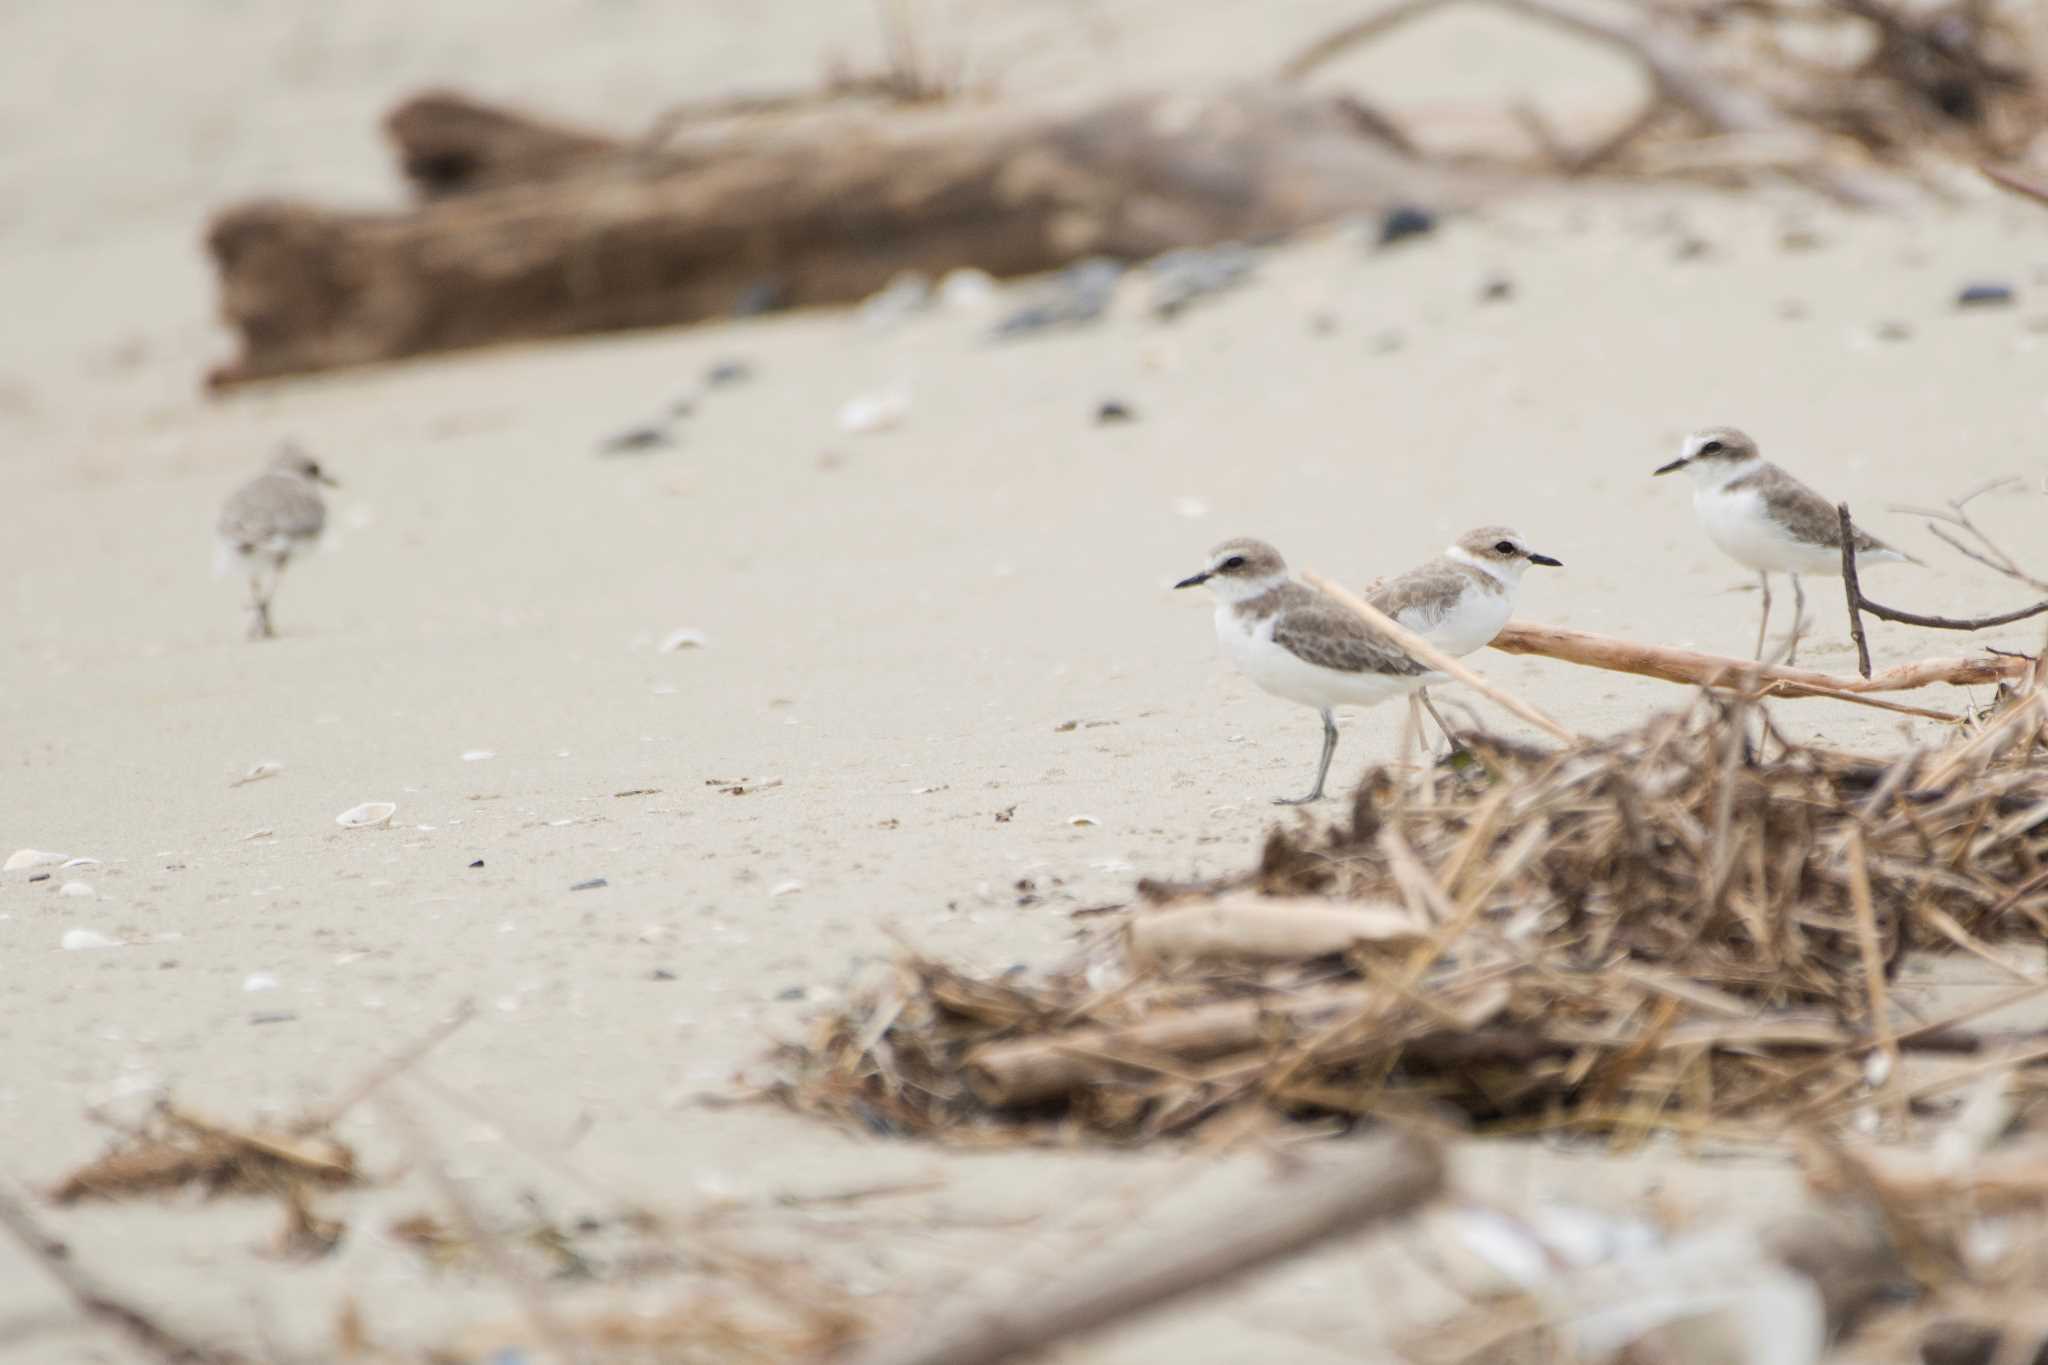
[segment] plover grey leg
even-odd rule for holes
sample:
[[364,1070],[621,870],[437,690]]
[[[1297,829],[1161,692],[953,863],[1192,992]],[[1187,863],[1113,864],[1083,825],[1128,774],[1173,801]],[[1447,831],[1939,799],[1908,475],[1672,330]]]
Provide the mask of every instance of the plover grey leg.
[[1439,728],[1450,747],[1450,751],[1454,753],[1463,747],[1462,742],[1433,705],[1426,688],[1422,688],[1415,694]]
[[1795,618],[1789,639],[1786,662],[1788,666],[1796,663],[1797,647],[1805,625],[1803,586],[1799,574],[1790,575],[1795,597]]
[[1769,585],[1768,574],[1760,571],[1759,576],[1762,606],[1754,659],[1761,661],[1763,657],[1763,652],[1772,601]]
[[1313,788],[1307,795],[1299,798],[1274,798],[1274,804],[1296,805],[1313,803],[1323,798],[1326,779],[1338,740],[1338,734],[1331,709],[1325,708],[1319,711],[1324,729],[1323,743],[1318,770]]
[[277,575],[273,572],[270,587],[266,589],[261,569],[249,574],[250,594],[250,639],[266,639],[274,636],[270,615],[270,602],[275,589]]

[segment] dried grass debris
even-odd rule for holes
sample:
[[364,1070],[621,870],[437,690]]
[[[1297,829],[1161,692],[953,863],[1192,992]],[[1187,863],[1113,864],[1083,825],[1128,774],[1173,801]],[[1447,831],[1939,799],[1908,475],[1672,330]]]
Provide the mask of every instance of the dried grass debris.
[[[879,989],[816,1021],[813,1036],[784,1050],[777,1095],[796,1107],[887,1133],[973,1143],[1103,1141],[1128,1145],[1193,1133],[1234,1113],[1348,1124],[1368,1117],[1454,1115],[1489,1132],[1571,1127],[1631,1140],[1658,1129],[1753,1138],[1836,1110],[1891,1075],[1899,1052],[1976,1050],[1990,1042],[1945,1022],[1901,1030],[1892,1017],[1888,979],[1909,946],[1995,957],[1992,944],[2048,926],[2048,693],[2033,692],[1948,749],[1879,758],[1793,744],[1752,699],[1709,696],[1619,735],[1547,749],[1475,734],[1455,759],[1423,772],[1382,766],[1366,775],[1347,822],[1274,827],[1255,868],[1212,883],[1163,887],[1056,970],[987,980],[913,956]],[[1974,1066],[2018,1065],[2042,1049],[2020,1046]]]

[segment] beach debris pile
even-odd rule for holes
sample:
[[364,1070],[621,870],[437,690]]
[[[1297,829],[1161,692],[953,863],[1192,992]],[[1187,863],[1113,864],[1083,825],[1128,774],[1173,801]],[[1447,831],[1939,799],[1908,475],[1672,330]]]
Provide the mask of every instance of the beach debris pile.
[[1279,1119],[1340,1129],[1362,1119],[1452,1113],[1484,1133],[1563,1129],[1639,1138],[1661,1129],[1755,1137],[1795,1119],[1822,1123],[1940,1078],[1900,1058],[1995,1057],[2028,1041],[1969,1031],[1960,1018],[1898,1027],[1887,996],[1906,951],[1960,951],[1995,960],[1998,942],[2048,927],[2048,693],[2033,689],[1954,745],[1885,759],[1795,744],[1752,702],[1707,696],[1614,737],[1543,749],[1476,734],[1453,760],[1419,772],[1380,766],[1361,782],[1350,819],[1329,829],[1275,827],[1255,867],[1199,886],[1140,883],[1145,900],[1050,969],[983,978],[913,955],[885,982],[815,1021],[811,1037],[784,1050],[775,1093],[792,1105],[885,1133],[972,1143],[1106,1141],[1123,1145]]

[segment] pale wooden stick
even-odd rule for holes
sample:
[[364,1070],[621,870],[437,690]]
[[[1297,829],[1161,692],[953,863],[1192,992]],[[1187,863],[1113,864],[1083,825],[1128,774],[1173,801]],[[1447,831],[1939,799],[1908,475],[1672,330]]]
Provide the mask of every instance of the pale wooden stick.
[[1866,694],[1915,689],[1942,683],[1957,686],[1993,684],[2023,676],[2031,662],[2021,657],[1994,655],[1932,659],[1886,668],[1867,679],[1738,659],[1660,645],[1648,644],[1558,627],[1511,621],[1491,643],[1491,647],[1511,654],[1539,655],[1575,664],[1650,677],[1683,685],[1760,690],[1764,695],[1780,697],[1821,697],[1898,709],[1938,719],[1955,719],[1944,714],[1882,702]]
[[972,1302],[948,1307],[854,1357],[852,1365],[990,1365],[1023,1357],[1301,1254],[1322,1243],[1414,1212],[1434,1198],[1444,1183],[1444,1162],[1435,1146],[1413,1136],[1395,1135],[1337,1145],[1348,1149],[1339,1157],[1314,1161],[1280,1181],[1262,1182],[1201,1220],[1143,1248],[1094,1257],[1051,1282],[1003,1300]]
[[1407,947],[1426,935],[1428,929],[1405,910],[1390,906],[1331,901],[1307,897],[1272,898],[1252,895],[1227,895],[1214,900],[1148,911],[1132,919],[1126,929],[1126,947],[1134,962],[1209,960],[1240,961],[1299,961],[1342,953],[1360,943],[1391,943]]
[[1303,570],[1301,579],[1363,619],[1373,630],[1417,660],[1484,695],[1512,713],[1565,743],[1579,743],[1582,738],[1520,699],[1491,684],[1417,634],[1398,624],[1366,601],[1311,571]]

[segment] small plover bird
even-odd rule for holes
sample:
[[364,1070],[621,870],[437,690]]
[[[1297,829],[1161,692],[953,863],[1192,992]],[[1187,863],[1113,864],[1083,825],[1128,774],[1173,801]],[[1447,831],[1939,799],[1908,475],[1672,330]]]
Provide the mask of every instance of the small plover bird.
[[216,572],[225,572],[230,565],[239,565],[249,579],[250,639],[273,636],[269,607],[284,568],[294,553],[316,542],[325,528],[326,510],[319,486],[335,486],[336,481],[324,473],[317,461],[294,444],[286,444],[263,472],[236,489],[225,502],[217,522],[218,550]]
[[[1524,571],[1530,564],[1561,568],[1562,560],[1533,551],[1517,532],[1504,526],[1485,526],[1466,532],[1434,559],[1372,588],[1365,597],[1373,606],[1453,657],[1461,657],[1490,644],[1509,620]],[[1425,688],[1416,694],[1454,746],[1457,741],[1431,703]]]
[[[1840,521],[1834,504],[1778,466],[1763,459],[1751,437],[1732,427],[1711,427],[1686,437],[1679,457],[1654,470],[1657,476],[1683,469],[1695,480],[1694,510],[1710,538],[1728,556],[1757,572],[1763,599],[1755,656],[1761,660],[1771,607],[1770,573],[1789,574],[1795,595],[1795,619],[1786,662],[1795,662],[1798,637],[1805,612],[1800,574],[1842,576]],[[1857,528],[1855,552],[1859,567],[1865,562],[1920,562]]]
[[1339,705],[1368,706],[1405,694],[1441,677],[1375,634],[1355,614],[1322,593],[1292,579],[1280,554],[1265,542],[1240,537],[1212,549],[1207,567],[1173,585],[1178,589],[1206,584],[1217,599],[1215,630],[1226,655],[1265,692],[1315,708],[1323,723],[1323,745],[1313,788],[1305,797],[1276,799],[1276,804],[1304,804],[1321,799],[1338,738],[1332,712]]

